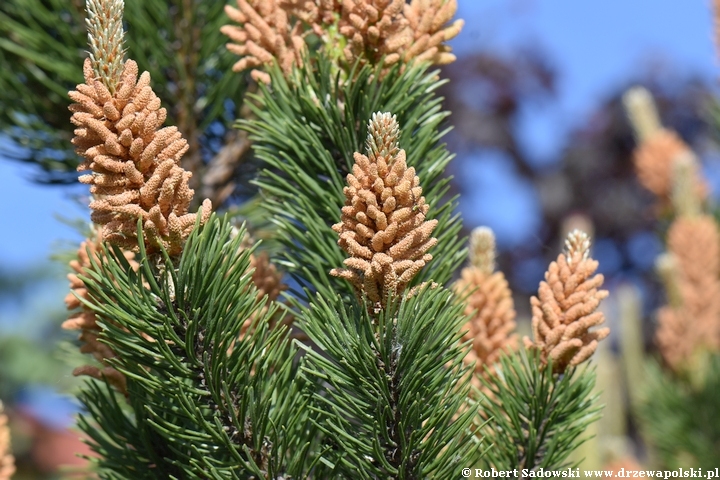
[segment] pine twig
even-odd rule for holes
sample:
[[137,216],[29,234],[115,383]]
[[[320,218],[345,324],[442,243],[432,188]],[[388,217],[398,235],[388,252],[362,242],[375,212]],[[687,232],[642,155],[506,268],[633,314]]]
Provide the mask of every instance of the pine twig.
[[486,402],[480,405],[485,417],[490,419],[480,431],[493,445],[486,453],[483,464],[486,468],[494,467],[499,470],[535,471],[540,468],[557,470],[568,467],[567,458],[584,440],[580,438],[589,424],[600,418],[597,397],[593,394],[594,374],[571,367],[562,374],[552,374],[553,367],[547,368],[539,351],[522,349],[511,355],[502,355],[496,368],[482,379],[484,387],[489,391]]

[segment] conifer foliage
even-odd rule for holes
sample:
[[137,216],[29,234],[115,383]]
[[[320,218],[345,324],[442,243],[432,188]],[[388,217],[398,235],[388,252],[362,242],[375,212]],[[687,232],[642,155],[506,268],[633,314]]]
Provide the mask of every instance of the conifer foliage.
[[[293,349],[288,341],[286,329],[267,330],[277,307],[264,310],[264,299],[256,296],[249,270],[250,251],[239,249],[242,232],[232,241],[230,224],[215,217],[201,230],[193,231],[177,264],[166,253],[158,268],[145,263],[136,274],[119,250],[96,265],[84,280],[96,303],[95,312],[104,321],[103,338],[118,355],[110,364],[127,377],[128,407],[123,407],[114,390],[90,383],[81,398],[91,414],[80,422],[102,457],[98,467],[110,478],[182,478],[201,478],[206,471],[234,479],[239,471],[267,478],[302,473],[302,457],[307,448],[303,400],[292,374]],[[244,336],[239,335],[247,317],[255,320]],[[140,241],[140,257],[147,255]]]
[[488,393],[487,404],[483,409],[489,420],[481,430],[493,446],[484,454],[483,465],[487,468],[493,467],[500,470],[525,469],[532,472],[540,468],[556,470],[574,466],[566,460],[570,453],[584,441],[583,434],[588,425],[599,418],[599,408],[593,391],[594,376],[584,368],[572,368],[562,374],[553,374],[552,359],[547,365],[543,362],[540,352],[536,350],[522,350],[513,357],[502,355],[494,370],[482,381]]
[[[231,40],[228,49],[242,57],[234,69],[248,71],[261,85],[252,100],[253,119],[238,121],[263,165],[255,180],[261,195],[257,214],[273,221],[280,250],[258,255],[244,228],[235,229],[229,217],[216,215],[207,200],[193,213],[192,164],[183,161],[193,148],[181,126],[163,126],[169,116],[145,74],[123,50],[122,0],[88,0],[91,55],[83,68],[84,82],[71,92],[76,152],[83,158],[81,181],[90,185],[95,238],[87,240],[74,264],[68,306],[76,309],[65,326],[81,331],[82,349],[98,361],[75,372],[91,376],[79,396],[87,411],[78,420],[98,458],[91,460],[100,478],[327,479],[334,478],[395,479],[456,478],[464,467],[558,468],[577,445],[579,435],[596,416],[591,375],[575,367],[589,357],[606,332],[596,308],[604,296],[586,235],[575,231],[568,240],[568,252],[552,264],[535,302],[534,340],[518,348],[510,290],[500,272],[494,272],[494,240],[490,231],[474,236],[472,262],[459,285],[448,285],[465,256],[456,199],[447,197],[449,179],[442,174],[452,157],[442,142],[446,113],[436,92],[443,81],[429,66],[455,60],[444,42],[458,33],[463,21],[452,21],[456,0],[239,1],[226,9],[233,23],[221,29]],[[296,285],[286,289],[273,262],[285,269]]]

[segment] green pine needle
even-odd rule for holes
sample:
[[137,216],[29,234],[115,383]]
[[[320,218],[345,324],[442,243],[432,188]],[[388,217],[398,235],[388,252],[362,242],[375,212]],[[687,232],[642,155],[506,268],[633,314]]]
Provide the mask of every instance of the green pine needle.
[[[308,451],[317,434],[307,427],[306,384],[296,376],[297,362],[285,328],[268,328],[278,306],[265,307],[251,281],[248,250],[239,249],[244,230],[232,239],[230,223],[213,216],[202,228],[197,227],[189,239],[177,264],[166,255],[163,261],[145,256],[142,244],[137,258],[142,268],[135,273],[118,249],[98,263],[83,278],[94,301],[90,304],[102,323],[101,339],[119,355],[110,363],[127,377],[129,410],[117,393],[95,381],[89,382],[81,398],[90,412],[80,420],[80,426],[90,436],[93,449],[102,456],[96,461],[103,478],[248,478],[253,475],[264,479],[286,475],[301,476],[312,456]],[[247,334],[239,334],[247,318],[254,319]]]
[[481,430],[492,444],[483,460],[485,468],[493,467],[499,470],[534,470],[540,468],[558,470],[570,466],[566,461],[570,453],[586,440],[581,437],[588,425],[600,417],[600,408],[597,404],[597,396],[592,391],[596,376],[586,367],[579,369],[571,368],[562,375],[553,375],[551,366],[544,366],[537,351],[522,350],[512,355],[503,355],[498,365],[491,370],[489,379],[483,379],[483,383],[490,392],[482,407],[489,420]]
[[370,317],[365,306],[345,304],[338,295],[327,300],[318,295],[315,302],[302,312],[301,326],[322,352],[306,349],[308,361],[303,370],[309,381],[321,383],[324,387],[313,396],[317,425],[327,435],[330,451],[326,456],[339,478],[391,479],[455,478],[462,467],[476,464],[480,454],[480,441],[471,431],[477,410],[468,406],[469,381],[468,370],[462,362],[465,352],[460,343],[460,325],[464,320],[461,305],[452,301],[453,293],[441,288],[432,290],[424,288],[414,297],[395,303],[375,318]]
[[691,372],[694,379],[664,371],[656,362],[651,362],[647,367],[646,383],[638,410],[641,425],[656,451],[663,467],[668,468],[691,467],[709,469],[716,468],[720,457],[720,420],[717,415],[720,396],[720,354],[700,353],[696,358],[696,371]]
[[354,152],[364,152],[367,133],[367,122],[375,111],[390,112],[396,115],[401,131],[399,146],[407,151],[407,165],[416,168],[426,201],[431,207],[427,217],[438,219],[439,223],[435,231],[439,243],[430,252],[436,257],[415,278],[411,286],[430,280],[445,284],[464,259],[463,239],[458,237],[461,228],[456,199],[446,200],[450,179],[442,175],[452,157],[440,139],[448,132],[441,127],[449,113],[442,110],[441,100],[435,91],[445,82],[438,79],[436,71],[428,71],[424,66],[411,66],[402,72],[396,67],[380,82],[378,73],[367,66],[355,73],[352,81],[341,82],[333,72],[332,62],[320,54],[309,59],[287,79],[277,67],[270,70],[272,83],[255,96],[254,120],[240,122],[239,126],[251,133],[256,156],[266,164],[256,183],[264,196],[263,206],[277,224],[279,239],[287,249],[280,262],[303,288],[322,293],[326,299],[338,292],[349,298],[354,294],[348,282],[328,275],[331,268],[341,267],[346,254],[337,245],[338,236],[330,227],[339,221],[344,201],[345,176],[352,170]]

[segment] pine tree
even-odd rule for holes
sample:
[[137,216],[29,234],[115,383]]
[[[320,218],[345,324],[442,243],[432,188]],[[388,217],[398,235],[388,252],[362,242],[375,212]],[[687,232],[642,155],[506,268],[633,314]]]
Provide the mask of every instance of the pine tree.
[[[83,81],[70,93],[75,152],[80,158],[81,182],[90,185],[93,232],[72,265],[69,328],[81,331],[82,351],[93,354],[94,362],[75,371],[89,377],[79,397],[87,410],[78,420],[98,458],[91,460],[100,478],[391,478],[396,479],[457,478],[465,467],[520,469],[524,478],[540,468],[561,468],[599,410],[591,393],[593,376],[582,366],[608,332],[597,304],[607,295],[589,253],[590,239],[580,231],[569,235],[566,251],[550,267],[533,303],[533,340],[518,348],[501,274],[493,274],[494,241],[475,244],[465,284],[450,284],[465,255],[456,198],[449,198],[445,169],[452,156],[442,142],[448,116],[436,91],[443,82],[432,66],[455,60],[445,42],[460,32],[462,21],[450,22],[456,10],[455,0],[239,1],[225,10],[232,23],[222,28],[230,51],[242,57],[233,68],[250,71],[259,88],[251,97],[252,116],[236,123],[248,135],[261,166],[255,183],[261,193],[255,214],[273,222],[279,249],[272,259],[293,279],[283,298],[275,268],[265,264],[245,226],[234,227],[229,216],[212,213],[213,203],[194,196],[193,130],[185,131],[182,116],[171,116],[154,76],[125,54],[121,0],[87,0],[90,57],[83,63]],[[464,325],[480,321],[487,335],[498,334],[479,357]],[[499,297],[504,309],[478,312],[486,303],[467,300]],[[472,347],[482,366],[467,358]]]

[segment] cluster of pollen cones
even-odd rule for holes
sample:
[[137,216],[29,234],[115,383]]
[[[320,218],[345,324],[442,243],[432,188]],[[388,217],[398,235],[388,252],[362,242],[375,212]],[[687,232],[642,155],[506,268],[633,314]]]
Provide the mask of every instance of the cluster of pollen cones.
[[[455,283],[455,290],[461,296],[467,295],[465,302],[465,313],[470,319],[462,329],[467,331],[461,341],[471,341],[472,347],[464,359],[467,364],[474,363],[476,373],[481,376],[487,376],[486,368],[496,363],[503,352],[510,353],[518,348],[518,338],[515,332],[515,312],[513,304],[512,293],[502,272],[495,270],[495,237],[488,227],[480,227],[473,230],[470,240],[470,264],[461,271],[461,278]],[[473,376],[473,383],[479,387],[478,376]]]
[[[456,60],[446,43],[460,32],[463,23],[460,19],[448,25],[457,10],[457,0],[412,0],[409,4],[402,0],[237,0],[237,8],[226,6],[228,17],[239,25],[226,25],[221,30],[231,41],[227,46],[230,51],[243,57],[232,67],[237,71],[252,69],[251,74],[255,80],[269,83],[270,77],[262,68],[277,62],[285,73],[289,73],[294,65],[299,65],[307,47],[305,36],[313,33],[321,37],[329,49],[340,43],[345,45],[340,55],[350,66],[360,59],[375,65],[381,62],[387,67],[400,63],[406,64],[415,61],[424,61],[436,64],[446,64]],[[328,36],[329,30],[336,30],[345,39],[341,42]]]
[[[668,205],[671,198],[673,182],[673,164],[675,160],[683,155],[690,153],[690,148],[675,132],[665,129],[660,129],[640,144],[634,153],[634,159],[637,175],[640,182],[646,189],[655,194],[662,205]],[[696,184],[697,194],[703,197],[707,197],[707,185],[698,177]]]
[[[108,63],[100,51],[96,58],[86,60],[84,67],[85,82],[68,94],[75,103],[70,106],[73,123],[77,126],[73,143],[84,160],[77,170],[91,170],[79,180],[90,185],[92,220],[98,227],[96,236],[81,243],[77,258],[70,263],[73,272],[69,276],[71,290],[66,299],[66,304],[71,313],[62,328],[80,331],[81,351],[93,355],[100,366],[87,365],[77,368],[73,374],[106,379],[121,392],[127,393],[127,378],[108,363],[118,355],[100,339],[101,328],[94,311],[80,299],[93,304],[81,276],[105,255],[103,241],[121,247],[133,270],[139,268],[134,259],[139,246],[138,223],[140,219],[146,254],[153,255],[164,249],[172,258],[180,255],[187,238],[198,223],[203,224],[209,217],[212,208],[208,199],[204,201],[199,213],[188,213],[194,193],[187,184],[192,174],[180,166],[181,157],[188,149],[187,143],[175,126],[163,127],[167,113],[150,85],[150,75],[146,72],[139,76],[137,64],[130,59],[116,68],[117,75],[97,75],[98,71],[105,72],[103,62]],[[252,257],[253,279],[259,290],[258,295],[274,301],[285,287],[280,283],[281,276],[266,256]],[[98,13],[95,22],[103,20]]]
[[[657,109],[650,93],[642,87],[636,87],[629,90],[622,99],[624,103],[638,140],[638,145],[633,154],[633,158],[638,180],[646,189],[654,194],[658,200],[659,206],[664,209],[670,205],[671,198],[673,191],[674,164],[678,159],[692,154],[690,147],[672,130],[662,127]],[[696,194],[700,197],[705,198],[707,194],[707,187],[700,175],[694,175],[692,181]]]
[[[369,300],[375,312],[385,308],[388,297],[402,294],[411,280],[433,257],[428,251],[438,242],[432,235],[438,220],[426,220],[430,206],[426,203],[414,169],[405,164],[405,152],[398,146],[399,127],[394,116],[388,113],[375,113],[369,123],[366,154],[355,153],[355,163],[344,190],[346,201],[342,210],[341,221],[332,227],[339,236],[338,244],[349,256],[344,262],[345,268],[332,269],[330,274],[349,280],[355,288],[358,297]],[[559,373],[588,359],[596,349],[599,341],[609,334],[609,328],[594,328],[604,323],[604,314],[595,310],[608,293],[600,289],[604,276],[595,273],[598,263],[589,257],[590,240],[584,232],[574,230],[566,241],[567,252],[552,262],[536,297],[532,297],[534,343],[526,339],[527,346],[539,349],[545,362],[551,360],[554,372]],[[464,341],[471,342],[472,347],[465,361],[475,363],[477,375],[486,375],[485,367],[494,364],[503,352],[512,352],[518,348],[512,294],[502,273],[495,271],[495,239],[490,229],[480,227],[473,232],[471,239],[471,264],[463,270],[460,278],[453,288],[465,301],[468,320]]]
[[666,288],[668,303],[658,311],[657,345],[667,365],[677,371],[688,367],[695,353],[701,350],[720,350],[720,232],[716,220],[704,211],[709,190],[699,168],[699,162],[688,145],[673,131],[662,127],[652,96],[647,90],[637,87],[627,93],[624,100],[638,140],[638,145],[634,153],[635,166],[640,183],[656,196],[663,210],[670,213],[673,219],[667,234],[667,253],[660,256],[657,266]]
[[[264,297],[266,302],[263,308],[263,312],[269,308],[271,302],[277,301],[283,291],[287,289],[287,285],[282,282],[282,275],[274,264],[270,262],[267,252],[262,252],[258,254],[252,254],[250,258],[250,269],[253,269],[252,281],[257,290],[257,299],[263,299]],[[246,320],[241,331],[241,335],[245,335],[253,321],[254,317]],[[289,326],[294,320],[292,316],[286,315],[282,323]],[[272,318],[270,326],[272,327],[276,325],[276,319]]]
[[598,342],[609,335],[609,327],[593,328],[604,323],[604,313],[597,311],[601,300],[607,297],[608,292],[600,289],[603,282],[603,276],[595,273],[599,263],[589,257],[590,242],[588,235],[578,229],[569,234],[566,243],[566,254],[560,254],[555,262],[551,263],[545,275],[545,281],[540,283],[537,297],[531,297],[532,314],[532,327],[534,343],[525,338],[526,344],[540,349],[543,359],[552,361],[553,371],[557,373],[577,365],[586,360],[595,352]]
[[[70,106],[72,123],[77,127],[72,141],[83,160],[77,170],[91,172],[80,177],[81,182],[90,185],[92,222],[99,227],[96,236],[81,244],[77,259],[70,263],[73,272],[69,276],[71,291],[65,302],[72,315],[62,326],[67,329],[80,331],[81,351],[92,354],[101,366],[83,366],[75,370],[74,374],[105,378],[121,392],[126,393],[126,378],[107,362],[116,356],[111,348],[99,340],[100,329],[95,314],[80,298],[92,302],[84,282],[77,276],[85,273],[104,253],[103,241],[122,248],[135,269],[134,252],[139,249],[138,220],[142,227],[143,243],[148,254],[158,253],[162,247],[175,258],[181,253],[185,241],[199,220],[203,224],[212,212],[209,200],[204,201],[199,215],[187,212],[194,193],[187,185],[191,174],[180,167],[180,159],[189,147],[176,127],[162,127],[168,115],[150,86],[150,75],[146,72],[138,77],[138,66],[132,59],[122,63],[115,57],[112,63],[98,51],[97,58],[86,59],[83,69],[85,81],[68,94],[75,103]],[[111,76],[103,66],[110,63],[117,64]],[[103,18],[96,11],[91,23],[101,22]]]
[[708,215],[698,215],[689,217],[681,216],[674,220],[668,232],[667,241],[668,254],[662,257],[662,261],[658,266],[665,283],[668,294],[669,303],[658,311],[658,327],[656,337],[657,343],[665,361],[672,369],[679,370],[685,367],[699,349],[720,350],[720,231],[714,218]]

